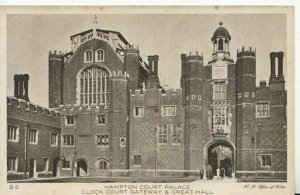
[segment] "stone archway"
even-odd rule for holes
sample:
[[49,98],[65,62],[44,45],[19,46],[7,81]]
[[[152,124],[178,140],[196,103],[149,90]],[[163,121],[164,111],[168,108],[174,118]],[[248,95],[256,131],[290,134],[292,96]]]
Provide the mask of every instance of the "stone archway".
[[225,176],[231,176],[228,174],[230,171],[234,174],[231,175],[234,176],[236,164],[236,149],[233,143],[226,139],[216,139],[207,143],[204,148],[204,158],[203,167],[205,171],[210,163],[210,165],[213,173],[216,174],[216,171],[217,167],[226,169],[225,170]]
[[84,159],[77,159],[74,164],[74,172],[77,177],[84,176],[88,176],[88,168],[87,161]]

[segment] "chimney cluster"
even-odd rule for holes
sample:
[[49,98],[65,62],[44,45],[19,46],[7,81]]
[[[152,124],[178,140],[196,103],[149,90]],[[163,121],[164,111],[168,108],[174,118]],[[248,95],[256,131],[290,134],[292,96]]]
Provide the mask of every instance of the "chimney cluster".
[[17,99],[22,99],[26,101],[29,101],[28,92],[28,87],[29,75],[27,74],[21,74],[17,75],[14,75],[14,97],[19,98]]

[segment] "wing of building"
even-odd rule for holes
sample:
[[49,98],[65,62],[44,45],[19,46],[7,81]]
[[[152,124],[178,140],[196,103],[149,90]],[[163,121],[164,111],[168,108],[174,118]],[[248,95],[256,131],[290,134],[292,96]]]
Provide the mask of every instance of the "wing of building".
[[[100,29],[92,29],[71,36],[72,51],[68,53],[53,51],[49,52],[49,106],[53,111],[31,104],[27,95],[17,87],[19,80],[14,79],[16,83],[15,97],[8,97],[8,179],[30,177],[57,176],[142,177],[170,176],[177,177],[198,176],[202,168],[207,176],[217,174],[218,166],[227,177],[246,178],[266,178],[286,180],[287,172],[287,141],[286,94],[283,70],[283,52],[270,52],[271,72],[269,84],[263,81],[256,87],[256,51],[254,47],[242,47],[237,52],[236,62],[231,58],[230,47],[231,36],[221,22],[211,38],[213,48],[211,59],[207,64],[203,64],[203,56],[199,51],[181,55],[181,75],[177,75],[181,82],[181,89],[164,89],[160,84],[158,73],[159,55],[148,56],[147,63],[140,56],[138,47],[130,44],[119,32]],[[20,80],[26,92],[29,83]],[[31,144],[33,138],[40,141]]]

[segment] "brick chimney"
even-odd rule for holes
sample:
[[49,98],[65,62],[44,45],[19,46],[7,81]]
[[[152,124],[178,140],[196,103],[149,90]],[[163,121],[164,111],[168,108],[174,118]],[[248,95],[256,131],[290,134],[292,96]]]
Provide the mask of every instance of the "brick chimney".
[[26,101],[29,101],[28,92],[28,87],[29,75],[27,74],[20,74],[18,75],[14,75],[14,85],[15,83],[14,90],[14,97],[19,98],[17,99],[22,99]]

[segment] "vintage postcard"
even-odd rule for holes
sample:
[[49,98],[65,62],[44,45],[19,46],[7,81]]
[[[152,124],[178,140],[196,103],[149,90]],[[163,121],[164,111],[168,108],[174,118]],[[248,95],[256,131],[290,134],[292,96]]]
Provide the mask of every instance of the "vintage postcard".
[[1,194],[167,194],[171,195],[190,194],[294,194],[294,11],[293,7],[246,7],[4,7],[0,8],[1,16],[1,61],[3,73],[1,81],[2,96],[1,113]]

